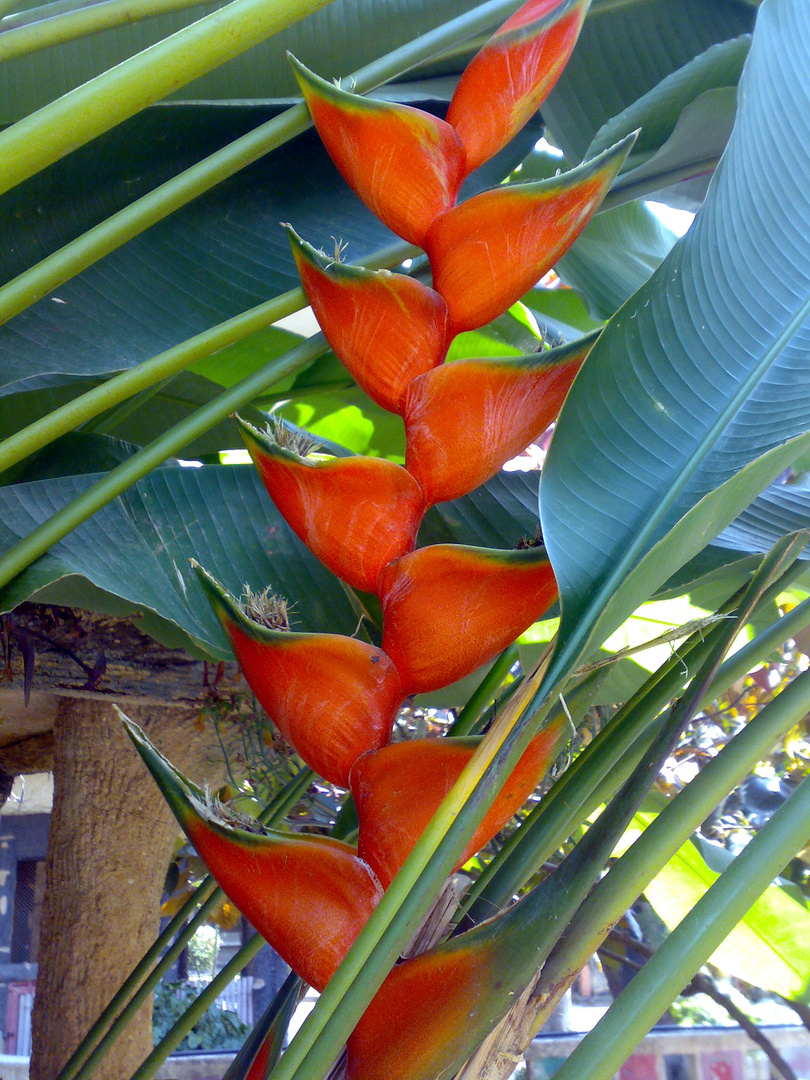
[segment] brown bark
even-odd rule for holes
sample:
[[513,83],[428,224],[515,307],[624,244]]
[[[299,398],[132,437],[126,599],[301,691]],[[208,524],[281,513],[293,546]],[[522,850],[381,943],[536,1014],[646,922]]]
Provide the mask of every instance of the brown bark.
[[[51,820],[36,999],[34,1008],[31,1080],[53,1080],[128,973],[156,937],[159,920],[159,900],[173,842],[178,834],[176,823],[126,736],[112,707],[103,700],[64,698],[59,702],[54,729],[54,807]],[[193,728],[195,713],[178,707],[122,704],[127,712],[180,767],[201,779],[208,745]],[[151,1049],[151,1006],[143,1008],[94,1075],[100,1080],[118,1080],[131,1074]]]

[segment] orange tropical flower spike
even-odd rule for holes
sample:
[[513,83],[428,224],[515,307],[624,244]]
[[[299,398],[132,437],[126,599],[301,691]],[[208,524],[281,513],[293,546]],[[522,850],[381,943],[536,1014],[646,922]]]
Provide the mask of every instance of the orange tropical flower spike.
[[433,285],[449,305],[451,335],[480,327],[496,318],[532,287],[571,246],[600,205],[636,138],[634,133],[605,152],[560,176],[534,183],[505,185],[482,193],[439,215],[430,227],[425,244],[433,272]]
[[390,563],[381,573],[377,587],[383,610],[383,649],[397,667],[404,695],[439,689],[467,675],[499,653],[531,624],[539,619],[557,598],[556,582],[544,548],[507,551],[457,545],[440,544],[422,548]]
[[317,76],[288,54],[314,124],[331,158],[350,186],[383,223],[407,241],[422,247],[428,227],[437,214],[454,205],[465,170],[465,154],[460,138],[446,122],[412,107],[370,99],[347,92]]
[[135,724],[125,720],[126,729],[181,826],[224,892],[291,968],[314,987],[322,990],[381,898],[383,891],[370,869],[349,845],[329,838],[273,832],[253,833],[229,822],[227,814],[169,763],[152,745]]
[[458,133],[466,150],[467,171],[471,172],[497,153],[523,127],[553,88],[573,49],[591,0],[530,0],[517,13],[507,20],[473,59],[462,74],[449,107],[447,121]]
[[448,347],[448,315],[446,303],[434,290],[411,278],[385,270],[374,271],[329,260],[288,227],[290,242],[305,292],[323,332],[334,352],[361,388],[376,402],[388,411],[399,412],[403,390],[414,377],[432,369],[443,361]]
[[354,588],[369,592],[375,592],[379,573],[387,563],[413,549],[423,514],[423,496],[417,481],[402,467],[386,460],[359,456],[310,460],[282,447],[273,438],[239,420],[242,436],[267,490],[282,515],[301,540],[326,567]]
[[[480,738],[442,738],[412,740],[396,743],[362,756],[355,762],[350,774],[350,787],[357,809],[359,823],[358,854],[374,871],[384,888],[388,887],[442,801],[458,778],[480,742]],[[557,755],[567,731],[567,721],[563,718],[554,722],[532,740],[457,863],[457,869],[487,843],[519,809],[534,790]]]
[[569,345],[513,359],[494,358],[459,360],[414,379],[404,393],[402,413],[406,430],[406,469],[413,475],[424,493],[425,505],[455,499],[475,489],[497,473],[506,461],[518,454],[556,418],[574,378],[599,333],[591,334]]
[[351,766],[360,754],[388,744],[395,715],[404,697],[396,669],[386,653],[362,641],[340,635],[300,633],[270,629],[248,617],[234,597],[197,564],[193,563],[209,600],[228,635],[242,671],[253,692],[277,727],[307,764],[328,781],[346,787]]

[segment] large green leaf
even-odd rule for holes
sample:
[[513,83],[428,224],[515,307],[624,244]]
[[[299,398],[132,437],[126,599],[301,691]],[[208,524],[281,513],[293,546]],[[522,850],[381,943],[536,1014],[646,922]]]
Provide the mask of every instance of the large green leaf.
[[[698,501],[768,450],[809,426],[810,382],[805,378],[810,309],[810,196],[803,178],[809,168],[810,101],[801,75],[810,46],[810,12],[797,0],[765,0],[743,79],[737,124],[706,201],[691,228],[644,287],[616,314],[589,356],[562,411],[544,473],[542,491],[544,532],[563,596],[563,632],[572,647],[583,642],[620,582]],[[669,547],[670,574],[696,550],[679,552]],[[690,544],[704,545],[714,535],[698,523]],[[761,488],[786,466],[774,461],[761,474]],[[727,501],[732,488],[721,498],[734,517],[744,506]],[[744,483],[733,497],[745,497]],[[729,522],[717,515],[719,529]]]
[[555,142],[572,161],[580,160],[599,129],[672,73],[714,44],[751,31],[755,14],[752,8],[736,0],[594,0],[576,49],[556,87],[543,107],[543,113]]
[[587,157],[593,156],[629,132],[641,129],[632,153],[622,170],[621,188],[687,173],[691,175],[698,171],[705,173],[701,180],[689,180],[658,195],[663,201],[695,211],[703,200],[710,175],[729,138],[736,111],[736,87],[750,47],[750,35],[744,35],[710,48],[664,80],[600,129],[588,150]]
[[596,318],[607,319],[634,293],[644,284],[672,248],[677,237],[641,202],[631,202],[597,215],[555,267],[562,281],[579,292],[586,299],[591,314]]

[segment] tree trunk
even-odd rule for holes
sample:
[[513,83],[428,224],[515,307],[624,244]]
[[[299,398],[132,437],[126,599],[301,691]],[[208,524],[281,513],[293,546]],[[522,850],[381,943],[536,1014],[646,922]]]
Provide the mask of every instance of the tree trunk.
[[[172,815],[125,734],[110,704],[100,699],[61,698],[54,727],[54,805],[50,828],[36,998],[34,1008],[30,1080],[53,1080],[118,987],[156,937],[159,923],[159,903],[172,846],[179,831]],[[208,740],[193,732],[194,714],[183,708],[162,706],[127,706],[127,711],[171,759],[190,773],[198,775]],[[151,1004],[147,1004],[125,1031],[94,1075],[99,1080],[116,1080],[131,1075],[152,1047]]]

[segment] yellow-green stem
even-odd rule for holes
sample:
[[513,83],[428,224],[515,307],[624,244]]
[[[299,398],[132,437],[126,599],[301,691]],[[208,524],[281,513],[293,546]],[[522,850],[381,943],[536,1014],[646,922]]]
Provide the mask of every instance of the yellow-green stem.
[[0,132],[0,195],[132,115],[328,4],[332,0],[234,0],[225,7],[212,13],[92,79]]
[[87,7],[50,12],[51,4],[44,10],[36,9],[15,20],[18,25],[3,24],[0,38],[0,62],[54,45],[73,40],[103,30],[193,6],[199,6],[199,0],[105,0]]

